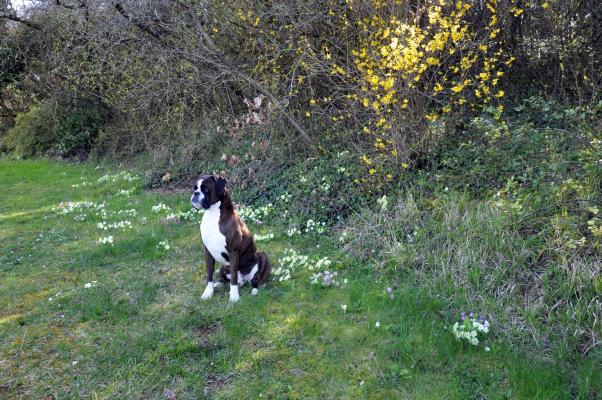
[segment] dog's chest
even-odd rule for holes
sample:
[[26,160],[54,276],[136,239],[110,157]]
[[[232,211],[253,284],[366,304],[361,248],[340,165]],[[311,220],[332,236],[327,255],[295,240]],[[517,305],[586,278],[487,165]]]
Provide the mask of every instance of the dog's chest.
[[217,262],[223,265],[229,265],[229,261],[226,260],[224,256],[228,254],[226,247],[226,239],[219,229],[220,211],[218,202],[208,209],[203,216],[200,227],[202,240],[205,246]]

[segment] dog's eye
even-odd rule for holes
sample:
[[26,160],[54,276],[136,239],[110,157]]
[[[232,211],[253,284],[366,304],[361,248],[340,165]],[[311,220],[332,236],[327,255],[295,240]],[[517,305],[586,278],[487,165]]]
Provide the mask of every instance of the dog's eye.
[[201,191],[202,193],[206,193],[207,191],[206,187],[201,187]]
[[196,191],[198,187],[197,185],[194,185],[193,188],[194,191]]

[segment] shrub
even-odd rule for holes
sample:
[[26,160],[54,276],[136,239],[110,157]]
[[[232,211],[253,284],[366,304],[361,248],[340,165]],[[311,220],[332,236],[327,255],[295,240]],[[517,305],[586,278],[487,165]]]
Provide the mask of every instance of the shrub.
[[29,111],[17,115],[14,127],[8,131],[2,142],[2,146],[7,148],[13,152],[17,157],[27,157],[42,153],[49,149],[53,145],[54,131],[54,121],[44,107],[34,106]]
[[1,145],[10,149],[16,156],[23,157],[46,154],[64,157],[85,157],[91,150],[95,139],[100,129],[108,119],[108,114],[102,105],[89,100],[49,100],[17,116],[15,126],[9,130]]

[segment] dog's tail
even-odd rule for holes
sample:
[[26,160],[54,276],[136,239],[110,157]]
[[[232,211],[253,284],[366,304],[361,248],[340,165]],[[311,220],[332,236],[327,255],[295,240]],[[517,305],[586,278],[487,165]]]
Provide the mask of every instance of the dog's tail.
[[264,284],[268,279],[271,272],[271,266],[268,259],[266,253],[262,252],[256,252],[256,260],[258,264],[258,271],[255,275],[251,283],[254,288],[258,287],[260,284]]

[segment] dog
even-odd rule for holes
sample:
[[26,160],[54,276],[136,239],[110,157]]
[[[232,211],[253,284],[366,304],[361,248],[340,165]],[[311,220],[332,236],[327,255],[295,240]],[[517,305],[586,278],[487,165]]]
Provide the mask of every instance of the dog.
[[229,302],[234,303],[239,301],[239,287],[248,282],[252,285],[251,295],[257,295],[259,286],[267,281],[271,268],[266,254],[257,251],[250,231],[236,211],[226,188],[227,180],[223,177],[212,175],[205,175],[200,177],[194,185],[191,200],[192,207],[196,209],[205,209],[200,226],[201,237],[204,245],[207,277],[207,284],[201,297],[206,300],[212,297],[214,288],[213,275],[216,260],[221,265],[220,272],[221,281],[225,283],[230,282]]

